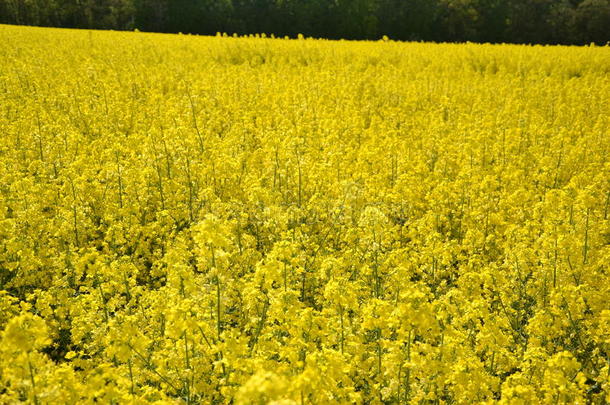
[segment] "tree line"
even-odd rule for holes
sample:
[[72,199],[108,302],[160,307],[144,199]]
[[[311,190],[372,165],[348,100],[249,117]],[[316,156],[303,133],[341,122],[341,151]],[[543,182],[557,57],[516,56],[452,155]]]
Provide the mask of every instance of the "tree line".
[[236,34],[262,33],[293,37],[299,35],[337,39],[378,39],[385,35],[392,39],[452,42],[491,42],[565,44],[588,44],[593,42],[602,45],[610,41],[610,0],[0,0],[0,23],[78,28],[177,32],[212,35],[218,32]]

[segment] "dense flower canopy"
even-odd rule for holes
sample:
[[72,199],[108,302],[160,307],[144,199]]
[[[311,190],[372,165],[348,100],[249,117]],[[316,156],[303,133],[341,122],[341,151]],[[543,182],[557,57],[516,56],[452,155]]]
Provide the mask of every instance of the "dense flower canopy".
[[456,45],[207,37],[0,27],[0,403],[38,403],[375,404],[499,402],[508,404],[609,402],[610,393],[610,141],[607,97],[610,92],[610,48]]

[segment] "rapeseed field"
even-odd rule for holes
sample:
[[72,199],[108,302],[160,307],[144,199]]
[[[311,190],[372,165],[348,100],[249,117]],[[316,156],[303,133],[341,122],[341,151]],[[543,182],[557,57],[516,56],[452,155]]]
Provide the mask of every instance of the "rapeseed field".
[[553,47],[475,44],[442,44],[275,39],[262,36],[242,38],[47,29],[0,26],[0,403],[65,404],[452,404],[485,403],[520,404],[609,403],[610,395],[610,47]]

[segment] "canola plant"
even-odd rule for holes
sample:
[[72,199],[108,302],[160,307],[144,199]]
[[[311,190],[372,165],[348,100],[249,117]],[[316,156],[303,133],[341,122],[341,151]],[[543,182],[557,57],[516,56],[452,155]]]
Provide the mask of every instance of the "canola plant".
[[490,403],[515,404],[610,403],[610,135],[609,131],[610,47],[555,47],[473,44],[441,44],[274,39],[263,36],[242,38],[64,30],[0,26],[0,402],[43,404],[449,404]]

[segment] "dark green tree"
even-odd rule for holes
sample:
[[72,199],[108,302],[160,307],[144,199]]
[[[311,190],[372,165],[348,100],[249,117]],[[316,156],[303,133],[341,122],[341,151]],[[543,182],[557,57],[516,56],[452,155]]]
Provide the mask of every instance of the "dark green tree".
[[299,33],[315,37],[357,39],[377,39],[384,35],[400,40],[455,41],[582,44],[593,42],[601,45],[610,41],[610,0],[0,0],[0,23],[83,28],[126,30],[137,28],[143,31],[178,32],[213,35],[217,32],[245,34],[262,33],[295,37]]
[[606,45],[610,40],[610,0],[585,0],[578,5],[574,12],[573,31],[578,37],[579,43],[585,44],[593,41],[599,45]]

